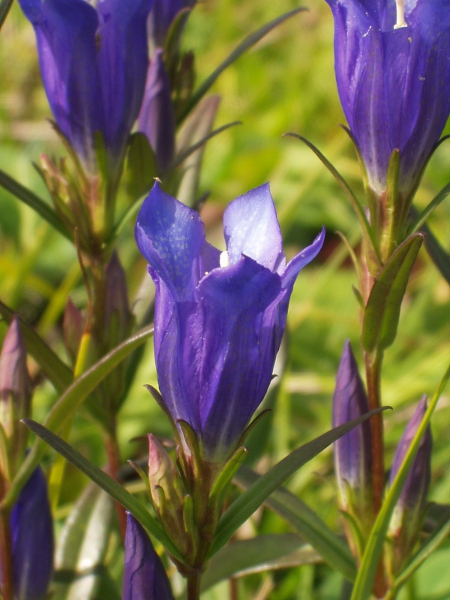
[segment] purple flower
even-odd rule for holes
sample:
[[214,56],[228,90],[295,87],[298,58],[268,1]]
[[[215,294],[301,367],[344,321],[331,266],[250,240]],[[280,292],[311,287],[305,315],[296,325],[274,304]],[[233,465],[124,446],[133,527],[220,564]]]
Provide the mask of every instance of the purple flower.
[[333,11],[335,26],[335,68],[340,99],[351,131],[358,145],[366,167],[370,186],[379,194],[386,190],[389,160],[394,149],[400,150],[399,191],[409,198],[419,181],[422,170],[445,125],[450,109],[450,0],[404,0],[388,0],[327,0]]
[[[334,459],[336,476],[342,503],[344,508],[348,509],[353,498],[356,508],[363,512],[371,485],[371,430],[369,421],[365,421],[334,442]],[[335,392],[333,398],[333,409],[332,420],[334,428],[370,412],[366,393],[358,372],[358,367],[351,349],[350,343],[346,341],[337,375]],[[348,497],[350,491],[352,498]]]
[[122,600],[173,600],[170,584],[162,563],[145,531],[131,514],[127,512],[127,526],[125,544],[125,555]]
[[310,246],[297,255],[287,264],[282,248],[281,234],[268,184],[255,189],[238,198],[227,207],[224,217],[224,229],[227,252],[222,253],[205,241],[204,225],[197,213],[166,194],[156,184],[145,201],[138,216],[135,233],[138,247],[150,264],[150,273],[156,285],[155,330],[155,353],[159,385],[163,399],[174,421],[181,419],[187,421],[196,433],[206,460],[221,462],[235,449],[252,415],[263,399],[272,377],[274,363],[284,330],[289,300],[295,280],[300,270],[318,254],[324,239],[323,231]]
[[143,95],[148,64],[146,26],[146,18],[152,6],[153,0],[99,0],[96,8],[84,0],[19,0],[25,14],[34,26],[37,40],[42,77],[49,102],[58,126],[90,171],[95,172],[94,134],[98,131],[102,133],[107,151],[110,169],[116,169],[120,164],[131,128],[138,115]]
[[148,23],[149,36],[156,46],[163,47],[165,42],[166,37],[172,23],[178,13],[185,8],[192,8],[197,0],[154,0],[154,4],[149,16]]
[[174,156],[175,146],[175,116],[172,102],[170,82],[165,68],[161,49],[157,49],[151,61],[148,72],[144,98],[138,120],[138,130],[145,133],[155,154],[158,170],[162,173],[169,168]]
[[42,470],[38,467],[23,488],[13,509],[10,518],[12,545],[15,598],[22,600],[44,600],[51,580],[53,569],[53,554],[54,548],[53,525],[47,490],[47,484]]
[[[430,481],[431,465],[432,438],[430,426],[428,427],[421,441],[419,448],[407,477],[397,504],[402,510],[407,509],[422,512],[425,502]],[[427,409],[427,401],[425,395],[418,405],[411,419],[408,423],[401,439],[397,447],[394,457],[390,475],[389,484],[391,486],[395,478]]]

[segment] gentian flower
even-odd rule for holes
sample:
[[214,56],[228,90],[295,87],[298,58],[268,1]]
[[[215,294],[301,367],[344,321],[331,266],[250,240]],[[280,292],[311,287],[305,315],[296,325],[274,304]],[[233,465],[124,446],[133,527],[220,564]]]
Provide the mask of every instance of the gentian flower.
[[143,96],[148,63],[146,20],[154,0],[99,0],[96,8],[84,0],[19,0],[26,17],[33,23],[37,39],[40,65],[45,90],[58,127],[78,154],[90,172],[96,172],[94,146],[94,136],[96,132],[102,132],[111,170],[118,168],[123,157],[128,137],[139,112]]
[[47,490],[47,483],[42,470],[37,467],[23,488],[12,511],[10,519],[13,563],[13,573],[15,593],[15,598],[22,600],[43,600],[46,596],[53,572],[53,557],[54,547],[53,524]]
[[169,167],[174,156],[175,146],[175,115],[171,97],[171,90],[169,78],[165,68],[161,49],[157,49],[150,63],[142,106],[138,119],[138,130],[146,134],[150,144],[155,154],[158,171],[162,173]]
[[[334,459],[335,469],[341,503],[345,511],[355,509],[361,516],[367,511],[370,503],[371,475],[371,430],[369,421],[365,421],[334,442]],[[349,341],[346,341],[337,374],[336,385],[333,400],[332,423],[335,428],[370,411],[367,397]]]
[[422,170],[441,134],[450,111],[450,0],[326,0],[332,9],[335,25],[335,68],[339,94],[348,124],[361,153],[367,172],[369,184],[377,194],[386,191],[388,167],[392,152],[397,148],[400,154],[399,191],[408,198],[418,185]]
[[131,514],[127,512],[127,526],[125,544],[124,577],[123,577],[122,600],[173,600],[169,581],[160,558],[155,551],[148,536],[142,527]]
[[154,4],[148,19],[148,29],[150,38],[156,46],[163,47],[165,42],[166,37],[172,23],[179,12],[185,8],[191,8],[195,4],[196,0],[154,0]]
[[233,201],[224,212],[224,231],[227,251],[222,253],[205,241],[204,225],[197,213],[163,192],[156,183],[139,212],[135,233],[139,249],[150,264],[149,271],[156,285],[155,326],[155,354],[159,385],[163,400],[174,422],[185,420],[197,435],[204,460],[221,463],[235,450],[252,415],[263,399],[272,378],[274,362],[284,331],[289,300],[297,274],[318,254],[324,239],[323,231],[310,246],[287,263],[283,252],[281,234],[268,184],[255,189]]

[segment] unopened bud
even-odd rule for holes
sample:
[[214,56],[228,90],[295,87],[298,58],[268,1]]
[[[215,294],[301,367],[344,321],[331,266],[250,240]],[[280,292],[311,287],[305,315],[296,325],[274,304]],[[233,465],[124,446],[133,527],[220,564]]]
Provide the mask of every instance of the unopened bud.
[[[344,510],[355,509],[357,513],[362,514],[368,510],[371,486],[371,433],[369,421],[364,421],[340,438],[334,444],[334,459],[336,476],[338,484],[341,504]],[[369,412],[369,406],[365,390],[358,371],[358,367],[351,349],[350,343],[346,341],[337,375],[335,392],[333,398],[333,413],[332,418],[334,428]]]
[[79,349],[81,341],[85,328],[85,318],[81,312],[69,298],[65,308],[63,320],[63,332],[65,348],[73,364],[75,364],[77,359]]
[[19,319],[15,317],[10,326],[4,341],[0,359],[0,422],[10,443],[11,449],[11,456],[21,462],[26,448],[27,430],[19,421],[29,416],[31,399],[31,383],[26,364],[26,349],[20,330]]
[[161,560],[155,551],[149,538],[144,529],[131,514],[127,512],[127,525],[125,543],[124,571],[122,593],[122,600],[173,600],[173,596],[168,578]]
[[[430,481],[431,467],[432,437],[430,427],[427,428],[413,462],[394,510],[389,529],[389,536],[397,539],[397,552],[404,557],[414,544],[420,527],[426,502],[426,498]],[[427,408],[427,401],[425,395],[421,400],[407,426],[395,452],[388,486],[391,486],[409,449],[411,443],[420,425]]]

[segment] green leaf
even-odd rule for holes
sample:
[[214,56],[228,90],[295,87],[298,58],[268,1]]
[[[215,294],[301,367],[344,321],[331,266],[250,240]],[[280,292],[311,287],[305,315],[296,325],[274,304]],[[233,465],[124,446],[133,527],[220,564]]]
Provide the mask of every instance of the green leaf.
[[[28,353],[32,356],[41,367],[44,373],[59,393],[63,393],[69,387],[73,380],[72,370],[64,363],[60,359],[39,335],[23,320],[19,318],[22,335],[23,335]],[[0,301],[0,314],[9,325],[12,321],[16,313]]]
[[22,422],[34,433],[45,442],[91,479],[95,483],[135,516],[135,517],[154,537],[160,541],[171,554],[177,558],[182,559],[178,552],[162,529],[158,522],[149,512],[146,506],[138,500],[116,481],[84,457],[76,450],[55,434],[45,427],[30,419],[24,419]]
[[354,585],[351,600],[368,600],[370,596],[385,541],[385,538],[394,509],[420,444],[422,438],[425,433],[438,401],[450,377],[450,366],[444,376],[437,391],[433,397],[410,445],[393,483],[386,496],[370,533]]
[[125,187],[132,202],[139,198],[150,190],[154,179],[157,175],[156,159],[147,137],[143,132],[135,132],[130,137],[125,171],[124,175]]
[[14,0],[2,0],[0,4],[0,27],[3,25],[5,20],[12,5],[13,1]]
[[421,227],[423,233],[425,233],[425,246],[428,253],[436,266],[449,285],[450,285],[450,256],[440,244],[426,224]]
[[[56,230],[72,242],[72,237],[69,233],[60,219],[53,209],[47,203],[3,171],[0,169],[0,185],[21,201],[27,205],[40,215],[45,220]],[[2,9],[2,5],[0,5],[0,20],[1,22]]]
[[371,353],[376,349],[382,351],[392,344],[396,336],[402,301],[405,293],[409,276],[423,241],[423,234],[419,233],[409,237],[396,249],[383,268],[375,282],[369,297],[364,316],[361,341],[365,351]]
[[[44,422],[46,426],[55,431],[59,430],[72,416],[78,408],[110,372],[135,349],[142,344],[153,335],[153,325],[142,330],[118,346],[96,363],[81,376],[74,381],[52,408]],[[42,441],[36,439],[25,460],[22,464],[1,504],[3,506],[12,506],[25,483],[44,455],[46,447]]]
[[202,580],[201,589],[204,591],[220,582],[233,576],[241,576],[268,570],[285,568],[320,562],[322,557],[305,544],[301,538],[294,534],[269,534],[246,540],[233,542],[218,552],[209,563],[208,568]]
[[345,179],[328,159],[323,154],[317,147],[304,137],[298,134],[290,132],[285,134],[285,136],[295,137],[305,143],[315,154],[335,179],[346,195],[355,211],[365,238],[370,242],[370,246],[377,261],[380,262],[377,246],[371,227],[366,215],[366,211],[353,191]]
[[301,11],[305,11],[305,8],[297,8],[278,17],[251,34],[244,39],[235,49],[216,69],[200,86],[192,96],[179,118],[180,123],[188,115],[193,108],[209,90],[223,71],[240,57],[244,53],[280,24]]
[[299,448],[283,459],[252,485],[236,500],[232,504],[222,516],[219,522],[209,556],[213,556],[218,550],[224,546],[234,533],[265,501],[285,480],[293,474],[302,466],[328,446],[361,422],[388,407],[383,407],[370,412],[345,424],[331,430]]
[[55,570],[52,586],[52,600],[65,600],[78,597],[87,600],[95,600],[104,567],[103,563],[107,552],[114,511],[114,505],[109,495],[95,485],[91,483],[84,491],[71,512],[65,524],[59,537],[60,541],[56,550],[55,563]]
[[427,206],[420,214],[411,225],[408,231],[411,233],[414,233],[420,230],[428,217],[434,210],[450,193],[450,183],[443,188]]
[[[356,568],[355,561],[346,543],[331,530],[326,525],[312,509],[283,487],[279,487],[264,503],[264,504],[289,523],[302,537],[305,541],[309,543],[332,568],[339,571],[343,576],[353,581],[356,576]],[[238,472],[233,481],[242,488],[247,489],[261,478],[260,476],[244,465]]]

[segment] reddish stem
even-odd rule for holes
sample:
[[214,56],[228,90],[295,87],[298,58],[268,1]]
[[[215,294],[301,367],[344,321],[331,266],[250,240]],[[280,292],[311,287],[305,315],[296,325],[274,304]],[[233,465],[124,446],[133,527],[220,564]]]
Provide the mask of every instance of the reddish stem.
[[14,600],[14,586],[13,573],[12,550],[12,546],[9,517],[9,511],[5,510],[0,511],[0,561],[2,573],[2,600]]
[[[109,474],[112,478],[120,483],[117,474],[121,466],[119,449],[116,436],[110,434],[106,439],[106,449],[108,461],[108,468]],[[125,509],[121,504],[115,501],[115,507],[118,519],[118,520],[123,542],[125,540],[126,530],[126,523],[127,521]]]

